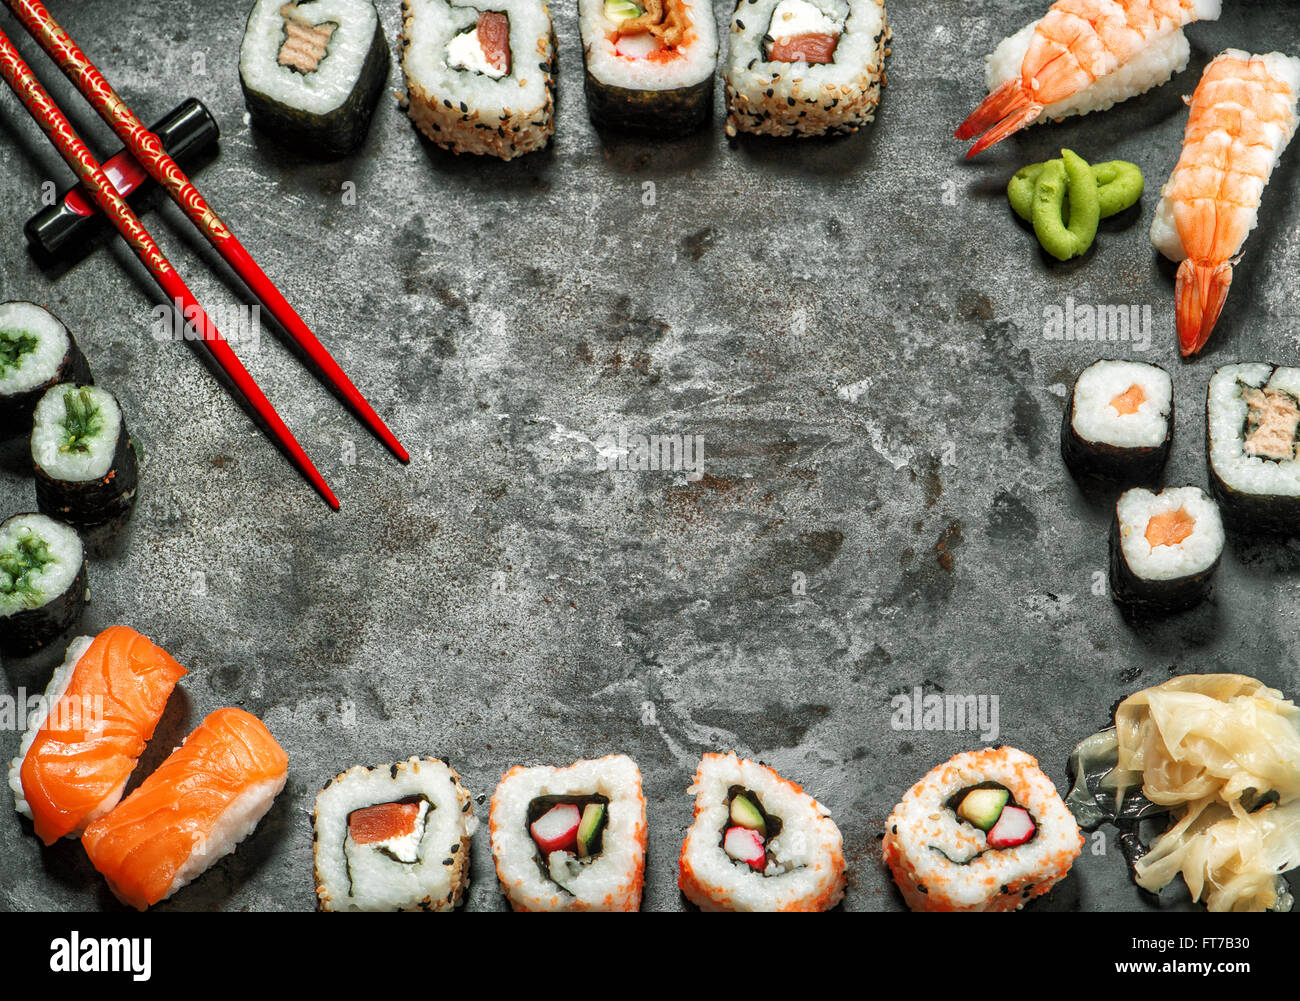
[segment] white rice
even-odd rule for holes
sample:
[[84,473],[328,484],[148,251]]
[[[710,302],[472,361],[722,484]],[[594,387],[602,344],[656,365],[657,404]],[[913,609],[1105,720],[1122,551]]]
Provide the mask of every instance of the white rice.
[[1300,496],[1300,458],[1278,461],[1245,453],[1246,425],[1249,408],[1241,393],[1242,385],[1263,389],[1281,390],[1300,398],[1300,368],[1283,368],[1261,363],[1243,363],[1225,366],[1217,370],[1210,381],[1208,396],[1209,460],[1214,474],[1229,487],[1245,494],[1292,497]]
[[286,0],[257,0],[250,14],[241,49],[239,66],[241,77],[247,87],[282,105],[317,115],[325,115],[343,106],[356,88],[374,39],[378,16],[371,0],[311,0],[297,4],[294,18],[305,24],[337,24],[327,44],[327,54],[313,73],[304,73],[278,63],[279,53],[285,39],[285,19],[280,12]]
[[0,302],[0,338],[15,338],[22,334],[32,334],[38,341],[32,350],[19,356],[15,364],[0,372],[0,395],[10,395],[35,389],[55,377],[71,346],[70,338],[64,325],[50,313],[35,304],[26,302]]
[[[1172,380],[1168,373],[1158,366],[1139,362],[1112,360],[1101,360],[1087,367],[1080,375],[1074,387],[1072,425],[1079,437],[1087,442],[1102,443],[1121,448],[1154,448],[1163,444],[1168,434],[1168,421],[1172,403]],[[1120,414],[1111,404],[1112,400],[1129,390],[1134,385],[1140,386],[1146,398],[1134,414]]]
[[196,833],[195,848],[175,875],[163,899],[173,895],[224,857],[234,852],[240,842],[251,835],[286,783],[287,773],[248,785],[215,819],[207,831],[200,836]]
[[[695,816],[681,850],[682,891],[705,911],[786,911],[812,906],[824,910],[835,906],[844,896],[844,867],[841,835],[827,808],[763,764],[729,754],[704,754],[688,792],[695,795]],[[765,846],[772,861],[762,874],[745,863],[731,859],[722,846],[722,833],[729,824],[729,789],[738,784],[757,795],[766,814],[781,819],[780,831]]]
[[[20,539],[33,533],[45,541],[53,558],[41,571],[32,573],[27,579],[41,596],[41,604],[47,603],[67,590],[83,567],[84,555],[82,543],[76,531],[64,524],[39,514],[26,514],[12,517],[0,525],[0,554],[15,546]],[[26,597],[17,593],[4,593],[13,582],[0,570],[0,616],[10,615],[34,607]]]
[[[1188,66],[1190,44],[1180,27],[1155,36],[1149,44],[1126,63],[1068,97],[1045,107],[1036,122],[1059,121],[1067,117],[1101,111],[1165,83]],[[986,59],[986,85],[990,93],[1010,80],[1022,76],[1022,64],[1039,21],[1034,21],[1002,41]]]
[[[1208,570],[1221,555],[1224,543],[1224,532],[1217,504],[1199,487],[1167,487],[1157,495],[1144,488],[1130,489],[1120,496],[1116,506],[1120,543],[1126,564],[1137,577],[1146,580],[1173,580]],[[1180,508],[1185,509],[1195,523],[1192,532],[1179,544],[1151,546],[1145,535],[1148,523],[1155,515],[1173,512]]]
[[[412,757],[406,761],[378,768],[354,767],[334,778],[317,796],[313,824],[316,886],[322,911],[450,911],[459,903],[469,884],[469,842],[478,827],[469,792],[460,783],[458,774],[439,759]],[[399,846],[381,843],[411,862],[398,861],[380,850],[381,844],[356,844],[349,832],[349,816],[357,810],[415,796],[423,796],[429,807],[423,815],[423,827]]]
[[[581,760],[568,767],[516,767],[505,774],[493,795],[491,809],[491,843],[501,887],[516,910],[541,911],[589,910],[594,911],[638,911],[643,883],[647,827],[640,771],[627,755],[610,755],[599,759]],[[529,831],[527,816],[530,802],[542,796],[576,797],[600,794],[608,799],[601,853],[586,861],[557,851],[544,860]],[[539,862],[545,864],[550,876],[544,874]]]
[[[65,481],[89,481],[103,478],[111,469],[122,427],[122,417],[117,401],[109,391],[94,386],[82,387],[61,384],[53,387],[43,395],[35,410],[31,446],[31,454],[34,462],[53,478]],[[104,431],[88,441],[85,451],[75,450],[61,451],[65,440],[66,393],[87,392],[93,405],[99,409]]]
[[[1258,193],[1262,196],[1263,189],[1295,132],[1297,123],[1296,106],[1300,89],[1300,59],[1276,52],[1255,56],[1241,50],[1229,49],[1217,55],[1205,70],[1221,59],[1258,60],[1263,62],[1269,74],[1290,90],[1288,101],[1292,110],[1288,127],[1269,129],[1270,138],[1266,172]],[[1180,170],[1195,170],[1202,169],[1200,164],[1184,164],[1180,157],[1169,179],[1161,188],[1161,199],[1157,206],[1150,231],[1151,242],[1161,254],[1172,261],[1181,262],[1186,256],[1174,215],[1173,204],[1166,196]],[[1249,155],[1258,156],[1258,148],[1249,152],[1242,150],[1235,151],[1243,159]],[[1257,210],[1246,233],[1253,231],[1258,220]],[[1240,248],[1232,248],[1233,253]]]
[[610,36],[618,23],[604,15],[605,0],[579,0],[579,24],[588,69],[602,84],[636,90],[668,90],[692,86],[710,77],[715,69],[718,50],[718,36],[712,6],[699,0],[682,0],[695,39],[677,49],[681,55],[671,60],[663,61],[619,55]]

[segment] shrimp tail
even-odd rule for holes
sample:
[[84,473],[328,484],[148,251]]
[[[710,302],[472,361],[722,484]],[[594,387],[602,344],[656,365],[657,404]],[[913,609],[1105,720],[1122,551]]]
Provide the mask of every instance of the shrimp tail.
[[1233,267],[1231,262],[1216,264],[1197,264],[1186,258],[1179,266],[1175,288],[1176,320],[1180,351],[1185,358],[1200,351],[1208,340],[1220,315],[1232,281]]
[[956,138],[965,140],[981,136],[968,154],[969,159],[1029,124],[1041,113],[1042,107],[1031,100],[1021,78],[1017,77],[1008,81],[993,91],[980,105],[957,129],[954,134]]

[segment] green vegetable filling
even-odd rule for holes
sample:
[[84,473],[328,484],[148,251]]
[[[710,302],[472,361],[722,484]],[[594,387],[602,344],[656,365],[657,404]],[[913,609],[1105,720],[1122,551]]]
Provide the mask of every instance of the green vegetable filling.
[[604,7],[605,14],[611,21],[620,22],[641,16],[643,11],[638,5],[627,0],[606,0]]
[[24,357],[34,351],[39,343],[38,338],[26,331],[11,329],[0,329],[0,377],[6,376],[11,369],[21,366]]
[[10,547],[0,554],[0,595],[18,598],[32,607],[38,607],[43,601],[43,595],[34,582],[55,559],[50,550],[48,543],[29,529],[23,528],[22,533]]
[[60,446],[60,451],[65,453],[72,452],[84,453],[89,451],[92,440],[102,434],[104,427],[104,420],[101,408],[96,404],[87,389],[71,389],[64,394],[65,414],[62,424],[64,430],[63,441]]

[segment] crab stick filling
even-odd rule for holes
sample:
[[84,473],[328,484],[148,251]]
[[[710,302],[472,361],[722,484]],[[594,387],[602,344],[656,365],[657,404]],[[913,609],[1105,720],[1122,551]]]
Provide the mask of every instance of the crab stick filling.
[[[531,802],[529,810],[529,832],[547,868],[552,870],[558,862],[589,860],[598,856],[603,849],[603,834],[607,823],[608,801],[602,795],[570,798],[541,797]],[[556,854],[563,856],[559,861],[553,858]]]
[[1289,461],[1295,457],[1298,434],[1300,430],[1300,408],[1295,397],[1283,391],[1242,386],[1241,394],[1248,407],[1245,432],[1244,450],[1247,455],[1277,461]]
[[992,849],[1008,849],[1024,844],[1031,840],[1036,832],[1036,824],[1028,811],[1015,803],[1009,790],[996,783],[990,782],[960,790],[948,803],[959,819],[985,832],[987,844]]
[[767,48],[767,60],[775,62],[803,62],[811,64],[826,64],[832,62],[843,26],[808,0],[781,0],[773,12],[765,41]]
[[348,817],[348,836],[354,844],[375,849],[399,862],[410,864],[419,861],[419,851],[430,807],[429,801],[423,797],[413,797],[394,802],[378,804],[353,811]]
[[1180,544],[1194,532],[1196,525],[1195,519],[1183,506],[1174,510],[1155,514],[1149,519],[1144,534],[1149,546],[1153,549],[1159,546],[1175,546]]
[[482,11],[478,15],[475,27],[452,38],[447,47],[447,65],[453,68],[475,72],[494,78],[500,78],[510,74],[510,32],[508,15],[491,11]]

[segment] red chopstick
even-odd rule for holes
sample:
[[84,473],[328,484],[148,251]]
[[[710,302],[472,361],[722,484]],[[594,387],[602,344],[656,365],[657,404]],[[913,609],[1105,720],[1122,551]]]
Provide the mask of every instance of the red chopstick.
[[164,149],[158,139],[129,108],[66,31],[54,20],[40,0],[6,0],[13,13],[115,132],[138,161],[165,190],[317,367],[328,384],[337,391],[370,429],[402,462],[409,462],[409,454],[326,349]]
[[100,166],[4,32],[0,30],[0,76],[10,86],[80,180],[96,204],[111,221],[172,302],[181,304],[183,314],[190,322],[211,354],[270,428],[272,434],[309,481],[334,510],[340,504],[326,482],[188,288],[127,204],[122,200]]

